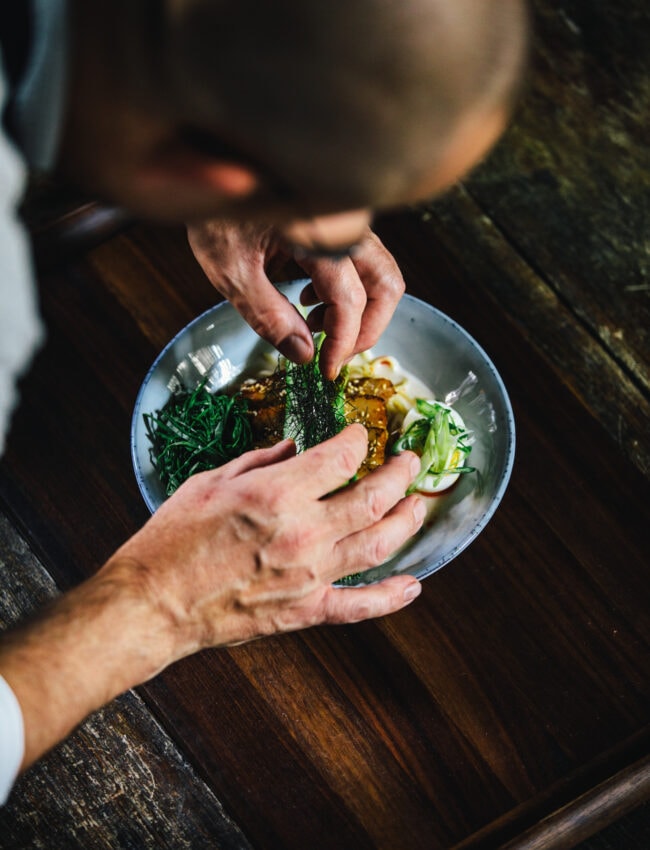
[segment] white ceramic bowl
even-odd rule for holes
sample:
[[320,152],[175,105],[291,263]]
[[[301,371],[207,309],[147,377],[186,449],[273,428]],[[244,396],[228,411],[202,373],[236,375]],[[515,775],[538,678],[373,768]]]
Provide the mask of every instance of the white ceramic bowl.
[[[437,499],[435,514],[410,543],[382,565],[364,573],[363,583],[375,581],[396,572],[407,572],[423,579],[453,559],[477,537],[488,523],[503,496],[511,474],[515,450],[515,428],[511,405],[504,384],[487,354],[468,333],[449,317],[422,301],[406,294],[401,300],[387,329],[373,348],[374,354],[395,356],[402,366],[434,391],[435,397],[444,401],[452,392],[453,404],[475,437],[469,462],[478,472],[464,475],[450,491]],[[182,379],[188,386],[207,376],[209,389],[224,388],[272,348],[257,336],[226,301],[206,311],[177,334],[161,352],[146,375],[136,400],[131,429],[132,459],[137,482],[145,502],[153,514],[166,497],[149,457],[149,446],[143,416],[163,407],[176,380]],[[280,290],[296,305],[307,280],[281,285]]]

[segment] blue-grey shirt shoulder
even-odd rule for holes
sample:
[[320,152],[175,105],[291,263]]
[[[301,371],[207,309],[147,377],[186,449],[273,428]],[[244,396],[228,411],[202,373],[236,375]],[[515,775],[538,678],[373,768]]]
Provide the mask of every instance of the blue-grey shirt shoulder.
[[32,35],[25,71],[11,95],[14,135],[22,153],[31,169],[46,171],[53,166],[59,145],[65,107],[67,64],[67,51],[69,38],[66,0],[31,0],[33,9],[32,22]]

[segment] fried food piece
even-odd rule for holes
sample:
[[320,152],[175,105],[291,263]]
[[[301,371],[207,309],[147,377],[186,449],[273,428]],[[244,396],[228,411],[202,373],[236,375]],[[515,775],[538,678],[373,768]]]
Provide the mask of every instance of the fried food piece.
[[284,415],[285,405],[284,400],[286,393],[284,387],[284,378],[275,374],[255,381],[245,382],[240,389],[240,394],[248,403],[248,413],[251,423],[254,441],[254,448],[259,448],[272,446],[281,440],[283,436]]
[[345,411],[346,421],[349,423],[362,423],[366,428],[387,429],[387,413],[385,401],[381,398],[370,395],[359,395],[346,398]]
[[[373,469],[383,464],[388,436],[388,423],[386,402],[395,392],[392,382],[383,378],[363,377],[349,380],[345,390],[345,417],[347,423],[362,423],[368,431],[368,452],[356,476],[361,477]],[[250,419],[254,437],[254,447],[259,448],[273,445],[283,438],[285,403],[284,373],[275,373],[268,377],[244,383],[239,392],[248,402]]]
[[250,418],[255,448],[269,447],[281,441],[283,437],[284,416],[285,410],[284,405],[271,405],[260,407],[256,409],[249,409],[248,413]]
[[388,401],[395,392],[394,385],[389,379],[373,377],[361,377],[348,380],[346,387],[346,397],[351,398],[355,396],[373,396]]
[[241,396],[247,400],[251,408],[261,407],[277,403],[280,398],[284,396],[284,382],[283,378],[279,378],[277,374],[273,374],[267,377],[252,381],[247,381],[243,383],[240,389]]
[[386,401],[380,397],[372,395],[353,395],[349,398],[346,392],[345,418],[348,423],[362,423],[368,431],[368,452],[357,474],[360,478],[373,469],[383,464],[385,457],[385,449],[388,437]]

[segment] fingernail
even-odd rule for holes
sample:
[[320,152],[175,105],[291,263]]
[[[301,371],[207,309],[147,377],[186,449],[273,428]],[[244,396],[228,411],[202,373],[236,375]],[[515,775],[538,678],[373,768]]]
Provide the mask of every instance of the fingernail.
[[313,349],[311,343],[304,338],[296,334],[293,334],[283,340],[279,348],[282,354],[289,359],[296,362],[306,362],[313,356]]
[[326,380],[334,380],[340,375],[341,365],[335,365],[331,366],[325,362],[321,364],[321,371]]
[[404,591],[403,596],[404,601],[407,603],[412,601],[420,595],[421,591],[421,583],[417,581],[413,583],[408,585]]
[[413,479],[419,474],[420,470],[420,459],[417,455],[413,454],[411,458],[410,466],[411,478]]
[[426,511],[426,507],[423,500],[419,498],[417,498],[413,506],[413,513],[415,520],[418,525],[421,525],[425,517]]

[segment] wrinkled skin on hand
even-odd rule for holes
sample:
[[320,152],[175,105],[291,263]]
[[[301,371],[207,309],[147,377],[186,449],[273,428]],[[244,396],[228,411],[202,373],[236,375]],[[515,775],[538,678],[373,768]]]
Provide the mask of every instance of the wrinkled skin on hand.
[[269,449],[253,451],[220,468],[191,477],[113,557],[136,568],[149,599],[165,617],[175,637],[172,655],[176,659],[203,647],[231,645],[278,632],[286,632],[322,623],[353,622],[390,613],[408,604],[420,591],[419,581],[407,575],[391,577],[378,584],[361,588],[336,588],[331,583],[349,573],[368,568],[382,561],[421,526],[424,510],[419,498],[403,496],[420,464],[410,452],[390,459],[384,466],[344,489],[365,455],[367,443],[365,428],[354,424],[330,440],[296,456],[293,443],[288,440]]
[[327,378],[336,378],[342,365],[354,355],[372,346],[388,324],[405,288],[402,276],[393,258],[376,235],[369,230],[349,255],[338,260],[297,256],[293,257],[313,282],[301,294],[301,304],[314,307],[306,323],[295,308],[276,290],[265,272],[269,262],[280,256],[291,257],[283,237],[271,227],[215,220],[188,227],[188,238],[196,258],[214,287],[229,300],[256,332],[270,342],[283,354],[296,362],[306,362],[314,355],[311,332],[323,330],[327,336],[321,351],[321,368]]

